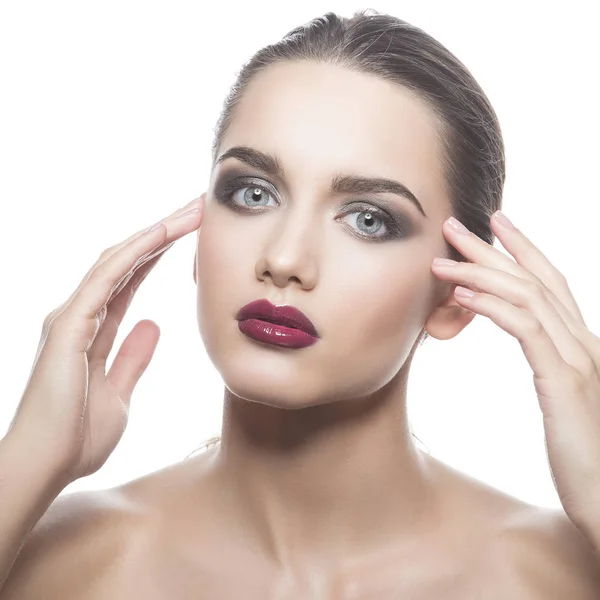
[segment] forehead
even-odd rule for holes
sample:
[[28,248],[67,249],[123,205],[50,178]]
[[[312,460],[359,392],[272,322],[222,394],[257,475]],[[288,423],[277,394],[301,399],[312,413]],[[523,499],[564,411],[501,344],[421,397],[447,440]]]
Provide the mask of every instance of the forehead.
[[304,61],[280,63],[258,73],[244,91],[233,118],[220,147],[221,152],[233,145],[246,145],[277,154],[288,176],[309,177],[316,182],[322,177],[324,182],[331,172],[338,171],[401,179],[419,198],[433,198],[443,192],[440,131],[436,117],[427,105],[406,88],[373,75],[360,73],[333,64]]

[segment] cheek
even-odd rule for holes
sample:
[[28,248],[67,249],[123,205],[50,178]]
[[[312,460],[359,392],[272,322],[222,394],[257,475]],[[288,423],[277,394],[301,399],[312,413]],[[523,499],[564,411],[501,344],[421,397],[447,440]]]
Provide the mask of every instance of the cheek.
[[427,315],[426,307],[432,289],[433,281],[428,265],[427,250],[418,244],[407,243],[400,251],[396,248],[375,253],[355,253],[351,271],[346,273],[343,280],[338,280],[340,292],[337,304],[336,331],[342,332],[343,337],[340,341],[339,350],[361,347],[368,347],[376,354],[380,352],[378,360],[388,361],[402,351],[405,345],[410,346],[419,333]]
[[218,228],[211,224],[210,220],[206,219],[202,224],[198,236],[197,247],[198,263],[198,267],[200,279],[213,276],[215,272],[222,268],[221,263],[230,252],[224,253],[224,245],[223,236],[218,236]]
[[222,235],[222,228],[219,227],[219,220],[215,218],[214,207],[207,207],[204,213],[198,234],[198,260],[199,274],[204,275],[209,277],[216,272],[222,269],[222,263],[229,260],[229,252],[227,235]]
[[199,230],[197,242],[198,268],[199,279],[204,281],[204,285],[211,285],[226,284],[227,280],[235,277],[234,269],[241,268],[240,263],[244,256],[243,249],[245,245],[244,240],[240,238],[239,229],[233,229],[228,222],[219,215],[217,207],[210,206],[206,212]]
[[197,308],[202,330],[209,335],[219,335],[216,329],[218,323],[225,324],[234,322],[236,313],[243,304],[251,299],[247,297],[251,290],[250,283],[254,273],[253,253],[248,250],[251,239],[245,239],[243,228],[233,226],[217,211],[208,210],[203,219],[197,238]]
[[372,393],[391,380],[403,365],[421,329],[424,297],[427,293],[427,279],[422,266],[410,261],[410,253],[395,252],[395,256],[383,258],[381,253],[371,255],[372,261],[364,261],[356,253],[353,269],[342,276],[338,269],[338,276],[324,295],[332,294],[325,319],[327,326],[326,370],[335,383],[343,380],[346,392],[349,388],[357,395]]
[[222,235],[216,221],[211,220],[208,214],[208,218],[204,218],[199,231],[197,241],[197,309],[201,332],[205,338],[205,342],[214,338],[217,331],[213,329],[218,321],[222,323],[227,316],[226,311],[230,309],[225,302],[227,295],[226,291],[231,290],[235,275],[232,270],[235,264],[235,255],[231,247],[231,242],[226,235]]
[[359,271],[355,273],[356,281],[356,288],[351,292],[352,304],[352,310],[359,325],[359,331],[362,335],[382,339],[395,337],[405,329],[408,320],[413,319],[415,305],[418,304],[418,280],[419,274],[416,268],[408,267],[394,267],[386,266],[381,264],[367,275],[360,277]]

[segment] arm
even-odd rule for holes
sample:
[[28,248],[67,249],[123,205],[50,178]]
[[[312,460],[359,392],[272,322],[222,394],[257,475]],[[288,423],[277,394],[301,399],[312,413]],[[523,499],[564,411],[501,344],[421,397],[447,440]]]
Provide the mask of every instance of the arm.
[[[199,227],[204,195],[150,228],[139,231],[120,243],[105,249],[69,298],[46,316],[34,364],[8,433],[0,442],[0,591],[3,595],[11,571],[26,539],[60,493],[70,482],[94,473],[102,467],[120,440],[127,425],[132,394],[153,356],[160,334],[158,326],[150,320],[139,321],[123,342],[109,370],[105,373],[106,362],[118,328],[137,289],[165,251],[179,238]],[[193,212],[185,211],[193,206]]]
[[11,430],[0,442],[0,593],[26,538],[33,528],[60,493],[69,483],[59,469],[38,459],[30,450],[25,439],[14,435]]
[[[132,524],[139,521],[139,512],[137,504],[133,503],[119,490],[78,491],[61,495],[53,501],[49,500],[57,491],[50,486],[46,496],[39,495],[37,503],[27,500],[33,496],[23,495],[21,507],[14,513],[20,517],[19,521],[0,518],[3,530],[0,534],[0,547],[7,549],[13,563],[0,591],[0,600],[70,600],[90,597],[97,593],[102,597],[113,597],[112,588],[105,590],[107,576],[111,570],[120,567],[134,536]],[[18,542],[10,547],[5,542],[4,534],[10,531],[14,540],[27,530],[24,541]],[[33,526],[29,524],[36,519],[39,512],[44,513]],[[26,512],[24,501],[35,508]],[[17,495],[12,494],[14,505],[19,506]],[[44,512],[47,502],[51,503]],[[39,467],[36,476],[40,478]],[[34,488],[29,487],[27,494]]]

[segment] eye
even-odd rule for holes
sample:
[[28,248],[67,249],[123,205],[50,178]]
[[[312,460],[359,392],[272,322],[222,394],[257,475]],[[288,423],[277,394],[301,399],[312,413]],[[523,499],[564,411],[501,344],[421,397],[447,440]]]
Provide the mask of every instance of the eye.
[[363,205],[352,205],[344,212],[344,216],[353,215],[359,215],[351,220],[356,223],[356,229],[360,232],[359,237],[367,238],[370,241],[381,241],[393,238],[403,237],[403,230],[399,223],[392,217],[385,212],[371,205],[361,204]]
[[[237,210],[243,210],[252,207],[256,207],[260,208],[266,206],[269,198],[273,197],[263,186],[254,185],[245,187],[240,187],[232,189],[228,195],[228,204],[232,204]],[[240,200],[241,204],[233,201],[238,191],[243,191]]]
[[[386,212],[369,204],[355,203],[344,207],[342,217],[346,217],[350,215],[359,215],[353,219],[355,226],[350,227],[354,236],[368,242],[377,242],[404,237],[406,235],[404,223],[406,219],[401,216],[393,217]],[[263,186],[254,183],[246,182],[250,185],[242,186],[237,181],[238,185],[232,182],[216,193],[218,200],[238,212],[265,212],[259,209],[268,207],[269,200],[274,200],[274,194]]]

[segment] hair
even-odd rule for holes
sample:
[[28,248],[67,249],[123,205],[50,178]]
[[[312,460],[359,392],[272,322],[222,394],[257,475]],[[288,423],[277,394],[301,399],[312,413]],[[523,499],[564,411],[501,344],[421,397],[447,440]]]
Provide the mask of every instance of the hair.
[[[484,92],[466,66],[438,41],[421,29],[393,16],[370,9],[355,11],[352,17],[345,17],[329,12],[293,29],[280,40],[259,50],[244,64],[226,98],[214,131],[212,150],[213,168],[224,135],[236,114],[236,109],[247,86],[258,73],[280,63],[303,61],[334,64],[359,73],[375,75],[409,89],[426,104],[437,118],[442,150],[442,167],[451,203],[451,213],[476,235],[492,246],[495,238],[490,223],[491,214],[501,208],[505,174],[505,155],[502,134],[496,113]],[[459,262],[468,260],[446,240],[447,256]],[[429,336],[424,329],[416,345],[420,346]],[[202,448],[216,443],[221,439],[217,436],[207,441]]]

